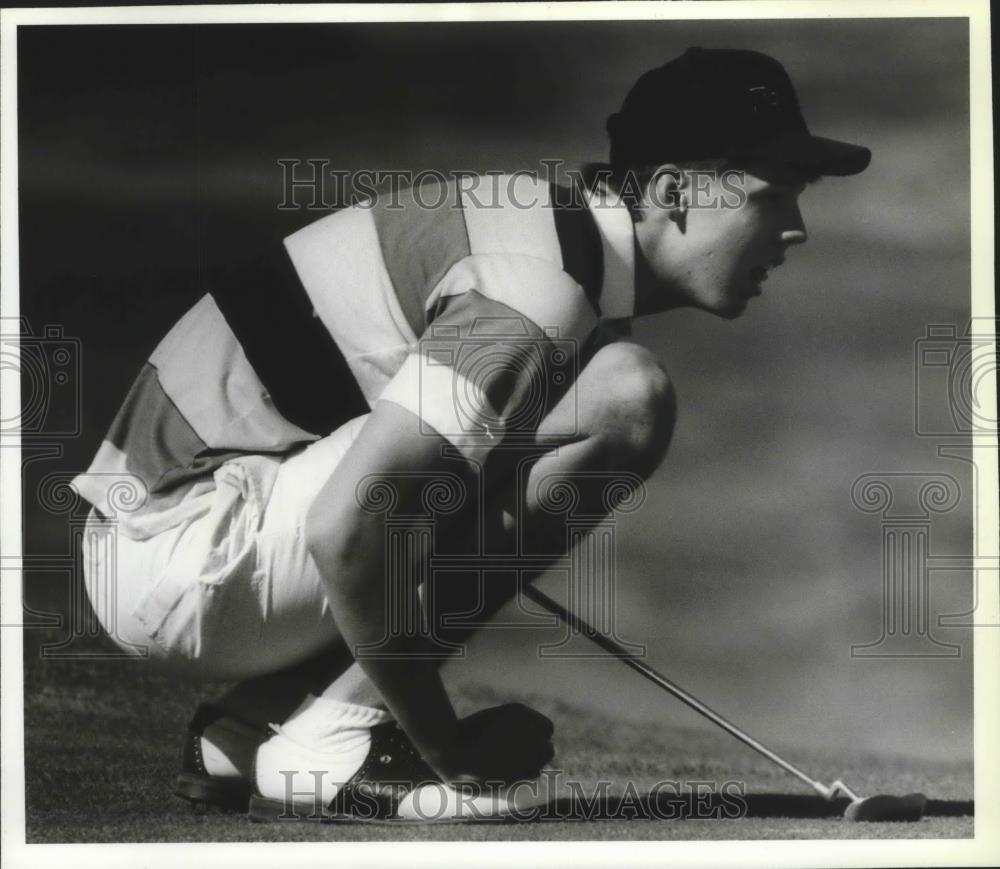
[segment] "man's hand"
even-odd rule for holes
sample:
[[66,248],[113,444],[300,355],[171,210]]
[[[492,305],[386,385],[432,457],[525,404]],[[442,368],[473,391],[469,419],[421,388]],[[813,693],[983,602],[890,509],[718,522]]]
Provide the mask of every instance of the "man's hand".
[[509,783],[537,778],[543,767],[553,758],[554,751],[551,739],[554,729],[552,722],[545,716],[521,704],[512,703],[482,710],[461,720],[458,725],[458,737],[455,745],[438,757],[426,759],[445,782]]

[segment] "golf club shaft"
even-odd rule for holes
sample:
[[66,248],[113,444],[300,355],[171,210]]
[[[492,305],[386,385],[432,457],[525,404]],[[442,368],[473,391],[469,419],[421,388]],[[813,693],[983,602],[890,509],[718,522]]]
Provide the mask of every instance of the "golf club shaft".
[[526,596],[561,619],[568,625],[645,677],[741,741],[804,782],[825,797],[830,798],[830,789],[772,751],[637,657],[579,617],[533,586],[526,584],[523,590]]

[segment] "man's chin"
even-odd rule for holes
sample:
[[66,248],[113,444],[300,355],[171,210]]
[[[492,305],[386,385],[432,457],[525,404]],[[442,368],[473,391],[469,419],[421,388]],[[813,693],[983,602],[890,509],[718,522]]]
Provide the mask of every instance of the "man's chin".
[[730,320],[740,317],[747,309],[751,297],[745,296],[726,295],[713,298],[690,299],[683,307],[691,307],[705,311],[721,318]]
[[724,299],[713,305],[709,306],[704,306],[704,309],[717,316],[724,319],[731,320],[738,318],[746,311],[749,299]]

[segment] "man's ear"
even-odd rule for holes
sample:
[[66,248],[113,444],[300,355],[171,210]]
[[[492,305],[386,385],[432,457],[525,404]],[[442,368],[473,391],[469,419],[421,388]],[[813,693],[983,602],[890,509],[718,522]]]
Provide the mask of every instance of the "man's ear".
[[657,168],[647,187],[645,209],[649,215],[655,214],[683,226],[689,202],[688,180],[685,173],[675,164],[664,164]]

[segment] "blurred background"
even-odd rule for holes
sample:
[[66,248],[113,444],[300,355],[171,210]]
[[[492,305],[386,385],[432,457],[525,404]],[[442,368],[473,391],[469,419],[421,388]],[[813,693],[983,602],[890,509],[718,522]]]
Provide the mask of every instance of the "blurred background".
[[[914,364],[917,343],[934,323],[964,329],[970,315],[968,36],[965,20],[793,21],[19,28],[19,82],[21,311],[38,337],[48,325],[79,341],[79,410],[70,397],[45,406],[41,431],[65,431],[59,456],[38,456],[24,472],[25,553],[38,557],[67,552],[66,518],[42,507],[38,486],[47,474],[85,469],[141,364],[178,316],[202,293],[199,276],[213,260],[236,262],[322,215],[305,209],[278,210],[284,191],[280,159],[327,159],[335,169],[531,170],[550,158],[572,165],[607,157],[604,123],[638,75],[694,45],[760,49],[786,64],[813,132],[867,144],[875,155],[867,173],[850,179],[824,179],[801,202],[810,236],[737,322],[685,310],[639,320],[636,337],[662,357],[678,389],[680,417],[670,457],[648,484],[645,505],[617,522],[617,636],[647,645],[650,661],[764,739],[965,761],[972,753],[971,630],[937,625],[937,616],[970,610],[974,587],[968,569],[932,572],[929,595],[932,637],[913,637],[906,648],[935,655],[915,658],[851,657],[852,644],[876,643],[882,632],[882,519],[852,504],[852,486],[862,474],[948,474],[959,488],[958,502],[930,522],[930,555],[968,556],[972,549],[972,478],[967,461],[937,456],[938,444],[968,442],[949,421],[947,380]],[[701,721],[608,659],[538,660],[536,646],[560,636],[554,631],[482,631],[466,660],[449,667],[449,678],[541,693],[625,717],[701,727]],[[67,605],[74,592],[66,576],[38,562],[25,576],[29,622]],[[946,427],[935,437],[916,436],[916,401]],[[552,575],[543,587],[564,598],[561,578]],[[26,381],[25,403],[43,387]],[[591,652],[580,640],[566,651]]]

